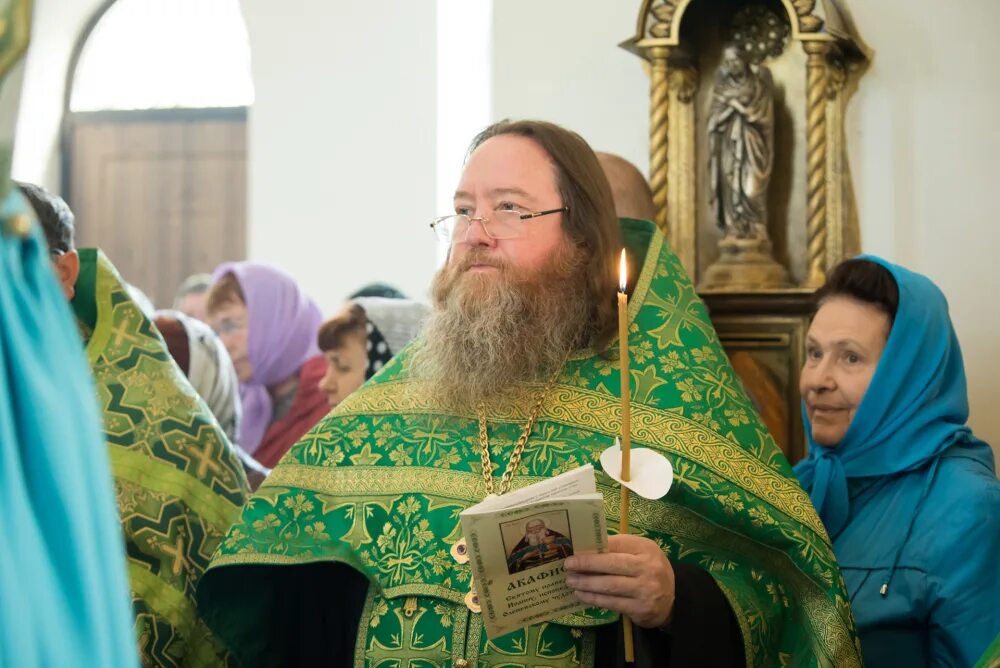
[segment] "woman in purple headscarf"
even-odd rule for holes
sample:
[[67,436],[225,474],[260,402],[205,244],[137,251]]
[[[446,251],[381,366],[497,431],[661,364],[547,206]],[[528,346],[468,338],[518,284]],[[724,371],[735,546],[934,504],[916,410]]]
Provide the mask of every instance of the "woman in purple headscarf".
[[221,264],[213,274],[214,282],[205,301],[209,323],[219,335],[230,355],[239,379],[243,416],[238,445],[266,467],[273,467],[289,448],[330,410],[326,397],[316,386],[326,371],[327,362],[316,346],[316,335],[322,320],[320,310],[290,275],[273,267],[251,262]]

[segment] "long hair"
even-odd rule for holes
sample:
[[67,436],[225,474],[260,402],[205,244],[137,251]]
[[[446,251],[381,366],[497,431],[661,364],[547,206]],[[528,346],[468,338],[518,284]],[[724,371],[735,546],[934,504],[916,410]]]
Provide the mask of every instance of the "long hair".
[[490,138],[502,135],[514,135],[532,139],[547,153],[555,168],[557,184],[563,203],[569,210],[562,218],[564,231],[571,242],[586,254],[586,296],[591,307],[592,338],[588,343],[597,351],[604,351],[616,334],[617,253],[622,244],[611,188],[595,153],[581,136],[552,123],[534,120],[502,120],[488,127],[475,137],[469,148],[469,154]]
[[827,299],[838,296],[845,296],[877,307],[888,316],[891,328],[897,313],[899,301],[899,288],[891,272],[876,262],[863,258],[854,258],[843,261],[830,272],[824,285],[814,293],[813,302],[817,310]]

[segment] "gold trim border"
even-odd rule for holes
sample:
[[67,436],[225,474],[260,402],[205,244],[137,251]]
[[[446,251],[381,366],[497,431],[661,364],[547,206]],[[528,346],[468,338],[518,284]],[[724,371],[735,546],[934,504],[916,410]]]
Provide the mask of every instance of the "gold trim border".
[[86,348],[87,356],[92,367],[96,366],[100,359],[110,337],[113,321],[111,297],[116,281],[110,264],[101,251],[95,250],[95,288],[94,292],[95,306],[97,315],[94,329]]
[[175,589],[141,565],[129,559],[128,568],[128,576],[133,595],[143,599],[150,608],[170,623],[182,638],[189,639],[197,618],[197,611],[194,603],[181,592]]
[[661,258],[662,248],[665,238],[661,230],[656,226],[651,224],[652,231],[643,266],[629,301],[628,315],[629,325],[633,323],[639,312],[645,303],[648,292]]
[[127,450],[117,446],[108,447],[113,476],[141,486],[147,489],[181,499],[201,518],[224,531],[228,529],[238,514],[240,506],[233,504],[192,476],[145,454]]
[[[807,495],[796,480],[769,467],[734,442],[676,412],[633,402],[631,417],[633,444],[646,445],[698,463],[713,473],[766,502],[787,516],[806,525],[829,546],[829,538]],[[587,429],[608,437],[610,442],[620,431],[619,400],[611,395],[560,384],[554,387],[539,418],[574,427]],[[467,415],[441,404],[421,382],[401,380],[365,386],[353,395],[338,414],[338,418],[363,415],[412,414],[440,414],[471,418]],[[522,421],[528,418],[529,401],[513,401],[501,406],[494,406],[490,419],[498,421]],[[525,385],[529,391],[536,386]]]

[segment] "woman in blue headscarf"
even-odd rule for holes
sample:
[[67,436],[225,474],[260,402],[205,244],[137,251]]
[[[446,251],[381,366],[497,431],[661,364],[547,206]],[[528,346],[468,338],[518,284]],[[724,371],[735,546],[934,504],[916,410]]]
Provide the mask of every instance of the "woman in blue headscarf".
[[969,431],[966,380],[960,349],[942,292],[926,277],[875,257],[862,257],[839,264],[816,296],[817,310],[807,336],[807,354],[800,381],[810,456],[794,468],[829,531],[850,596],[867,666],[971,666],[1000,630],[1000,496],[991,449]]

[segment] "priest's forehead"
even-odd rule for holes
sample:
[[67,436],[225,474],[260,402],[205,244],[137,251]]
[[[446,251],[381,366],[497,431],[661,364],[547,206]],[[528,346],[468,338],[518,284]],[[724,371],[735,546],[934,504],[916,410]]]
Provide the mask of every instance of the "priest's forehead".
[[530,207],[557,206],[561,203],[556,170],[550,157],[542,147],[533,139],[516,135],[506,134],[492,137],[475,149],[467,162],[455,194],[455,200],[467,202],[479,199],[491,201],[514,200]]

